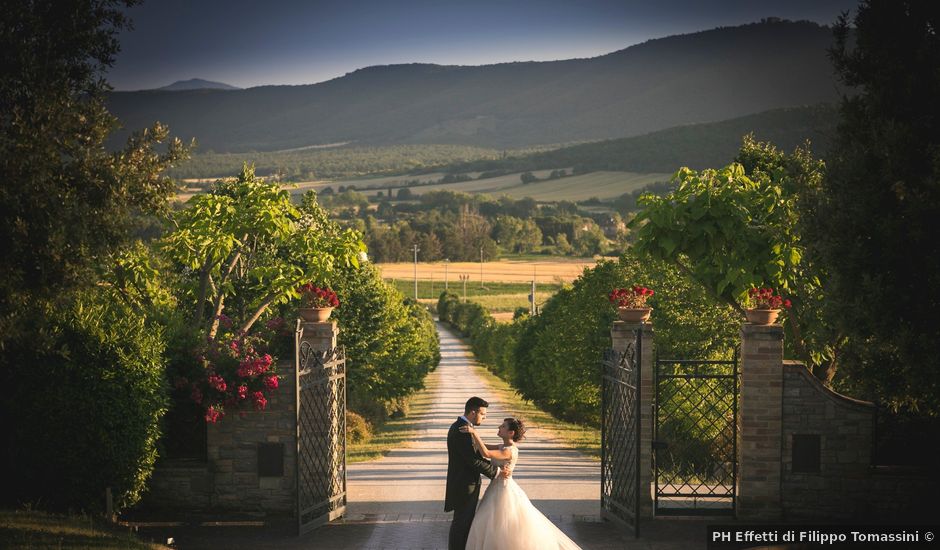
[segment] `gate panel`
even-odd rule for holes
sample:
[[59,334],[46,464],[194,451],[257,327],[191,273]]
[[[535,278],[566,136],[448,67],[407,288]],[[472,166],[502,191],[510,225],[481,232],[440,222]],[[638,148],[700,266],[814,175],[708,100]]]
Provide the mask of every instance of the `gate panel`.
[[654,510],[657,515],[734,515],[736,507],[738,370],[736,357],[730,361],[657,360],[655,364],[655,413],[653,455],[655,480]]
[[296,393],[297,417],[297,517],[299,534],[303,534],[344,514],[346,506],[346,367],[344,350],[340,348],[324,351],[315,350],[308,342],[301,341],[302,328],[297,335],[298,360]]
[[640,330],[636,330],[634,340],[629,343],[623,353],[610,349],[605,352],[602,364],[601,444],[602,465],[601,474],[601,513],[604,518],[633,528],[635,536],[639,537],[639,520],[640,474],[639,470],[640,424],[640,393],[641,335]]

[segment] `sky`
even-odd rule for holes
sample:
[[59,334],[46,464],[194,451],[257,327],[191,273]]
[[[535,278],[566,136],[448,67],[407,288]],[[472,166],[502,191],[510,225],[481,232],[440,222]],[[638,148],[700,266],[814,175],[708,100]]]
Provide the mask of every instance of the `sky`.
[[813,21],[831,26],[841,12],[854,9],[858,0],[332,0],[266,0],[146,0],[144,4],[127,9],[135,27],[120,34],[121,51],[107,77],[116,90],[150,89],[197,77],[241,87],[310,84],[335,78],[364,67],[403,63],[432,63],[448,65],[480,65],[517,61],[543,61],[599,56],[656,38],[754,22],[766,17]]

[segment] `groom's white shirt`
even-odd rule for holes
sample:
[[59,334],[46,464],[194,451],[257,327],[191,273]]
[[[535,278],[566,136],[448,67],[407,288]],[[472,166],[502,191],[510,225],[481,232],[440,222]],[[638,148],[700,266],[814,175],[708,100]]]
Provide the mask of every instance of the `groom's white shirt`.
[[[502,472],[502,466],[497,466],[497,473],[495,477],[494,475],[494,479],[500,476]],[[460,415],[459,418],[460,419],[464,420],[466,423],[471,425],[472,427],[472,423],[463,415]]]

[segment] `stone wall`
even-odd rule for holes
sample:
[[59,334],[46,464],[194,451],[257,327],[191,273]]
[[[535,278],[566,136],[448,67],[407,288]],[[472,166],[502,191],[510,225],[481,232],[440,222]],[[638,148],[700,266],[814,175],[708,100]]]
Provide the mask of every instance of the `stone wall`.
[[[296,485],[295,475],[296,466],[295,361],[278,362],[279,388],[271,393],[265,411],[248,411],[242,419],[232,413],[222,421],[208,426],[207,437],[207,461],[213,488],[211,507],[218,510],[268,512],[292,512],[295,503]],[[269,453],[262,465],[258,458]],[[261,466],[269,467],[267,471],[261,471]]]
[[293,360],[278,361],[279,388],[270,394],[265,411],[247,410],[243,418],[233,411],[218,423],[207,426],[207,459],[205,463],[191,460],[171,460],[158,463],[150,483],[144,503],[149,506],[189,510],[249,513],[290,513],[294,510],[296,490],[296,453],[295,364]]
[[803,364],[792,361],[783,361],[783,423],[781,463],[783,518],[790,520],[816,519],[845,520],[858,519],[866,516],[870,481],[875,408],[872,403],[856,400],[836,393],[822,385]]
[[939,487],[937,475],[914,468],[889,467],[872,464],[876,410],[874,404],[841,395],[825,387],[800,362],[784,361],[782,366],[784,384],[782,450],[781,462],[783,518],[789,520],[898,521],[934,520],[929,511],[934,508],[934,496]]

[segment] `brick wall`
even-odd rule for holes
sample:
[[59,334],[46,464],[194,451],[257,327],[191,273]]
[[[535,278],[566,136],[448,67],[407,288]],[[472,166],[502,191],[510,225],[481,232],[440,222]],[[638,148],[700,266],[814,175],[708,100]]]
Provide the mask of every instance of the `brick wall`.
[[821,384],[803,364],[785,360],[782,365],[784,388],[783,396],[782,471],[782,495],[783,515],[785,519],[856,519],[864,517],[868,499],[875,408],[872,403],[857,400],[835,393]]
[[[150,482],[145,505],[187,510],[226,511],[245,513],[272,513],[293,512],[296,492],[295,470],[296,450],[295,365],[293,360],[284,360],[277,363],[280,380],[279,388],[270,394],[265,411],[247,411],[243,419],[234,410],[218,423],[207,426],[207,461],[203,463],[189,460],[172,460],[159,463]],[[281,475],[259,475],[259,453],[277,451],[277,447],[260,450],[265,443],[282,445]]]

